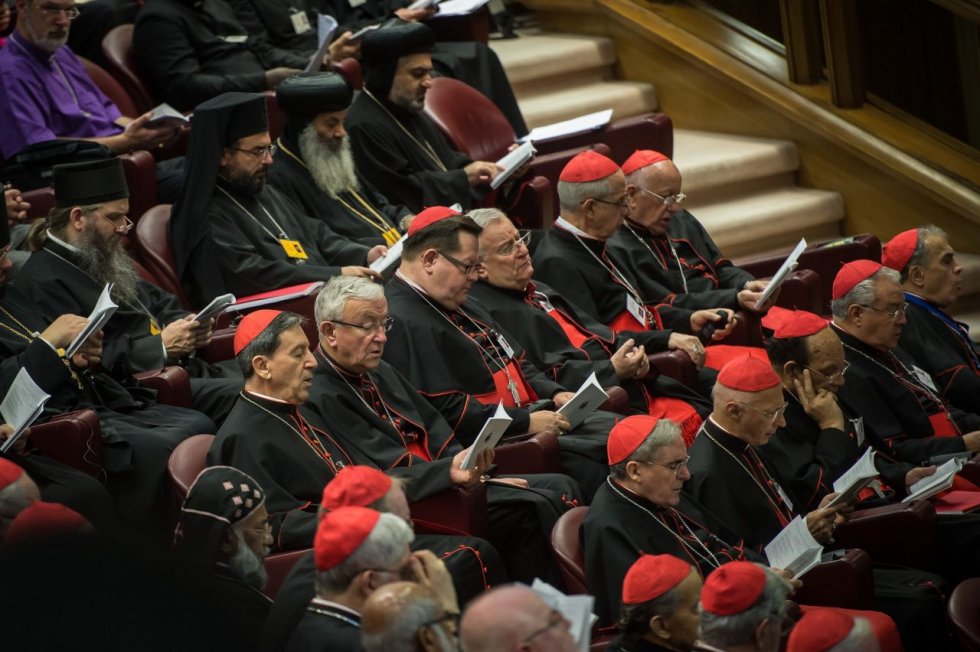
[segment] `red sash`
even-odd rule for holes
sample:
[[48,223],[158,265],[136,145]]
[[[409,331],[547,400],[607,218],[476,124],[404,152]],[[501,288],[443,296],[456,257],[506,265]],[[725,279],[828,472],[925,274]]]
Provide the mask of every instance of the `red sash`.
[[508,361],[506,368],[496,371],[493,375],[495,391],[473,397],[482,404],[496,404],[502,401],[505,407],[518,407],[507,384],[512,378],[517,386],[517,390],[522,406],[537,400],[536,394],[527,384],[519,367],[512,361]]
[[945,437],[958,436],[961,434],[958,428],[946,410],[942,410],[929,416],[929,420],[932,426],[935,437]]
[[553,308],[545,313],[554,320],[561,328],[572,345],[576,348],[581,349],[583,344],[593,336],[583,330],[557,310]]
[[639,322],[628,310],[624,310],[607,325],[613,332],[618,333],[622,331],[627,331],[648,330],[648,326]]
[[703,422],[702,418],[692,406],[679,399],[668,397],[651,397],[648,401],[650,415],[660,415],[659,409],[666,410],[662,418],[666,418],[680,426],[686,447],[690,447]]

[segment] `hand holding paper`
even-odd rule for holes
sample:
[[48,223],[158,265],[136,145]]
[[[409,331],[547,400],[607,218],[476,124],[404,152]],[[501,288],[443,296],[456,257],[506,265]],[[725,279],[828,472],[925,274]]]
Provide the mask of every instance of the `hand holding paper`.
[[801,517],[797,515],[765,548],[765,554],[771,566],[789,571],[798,578],[820,563],[823,547],[810,533],[805,522]]
[[92,335],[102,329],[114,313],[118,307],[111,297],[112,284],[107,283],[89,317],[86,325],[66,348],[65,353],[66,357],[71,358],[76,354],[84,342],[89,339]]
[[503,169],[493,179],[490,185],[492,189],[496,189],[514,174],[519,169],[528,162],[529,162],[536,152],[531,142],[526,142],[511,151],[495,163]]
[[598,382],[594,371],[578,390],[572,398],[558,409],[558,414],[565,416],[568,420],[571,428],[576,427],[590,414],[608,399],[608,395]]
[[14,431],[0,445],[0,452],[6,452],[12,447],[27,429],[42,413],[45,405],[50,396],[35,383],[25,368],[21,368],[10,387],[0,406],[0,416]]
[[487,420],[460,466],[461,470],[473,469],[476,465],[476,461],[484,450],[494,448],[512,421],[511,417],[507,414],[501,401],[498,405],[494,415]]

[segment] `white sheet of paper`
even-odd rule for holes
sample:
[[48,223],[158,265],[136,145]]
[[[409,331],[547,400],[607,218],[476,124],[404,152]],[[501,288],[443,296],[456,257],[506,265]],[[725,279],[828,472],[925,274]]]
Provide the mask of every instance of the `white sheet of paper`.
[[531,590],[538,594],[544,602],[561,613],[570,623],[569,630],[581,652],[588,652],[591,640],[591,629],[598,617],[593,614],[594,602],[594,597],[590,595],[567,595],[539,578],[535,578],[531,586]]
[[317,50],[311,58],[304,70],[307,73],[319,71],[322,66],[322,62],[323,58],[326,53],[338,25],[337,21],[333,16],[322,14],[317,14],[317,32],[319,45]]
[[584,133],[597,130],[609,124],[613,112],[612,108],[584,115],[575,118],[535,128],[527,135],[523,137],[520,141],[546,141],[566,136]]
[[235,303],[236,299],[234,295],[229,293],[216,297],[198,313],[192,318],[199,322],[205,321],[211,318],[216,317],[224,311],[229,306]]
[[868,448],[859,460],[833,483],[833,489],[840,494],[827,507],[832,507],[842,503],[853,502],[859,492],[866,487],[879,475],[874,463],[874,449]]
[[598,382],[594,371],[577,391],[573,397],[556,411],[567,418],[573,429],[608,399],[608,395]]
[[379,273],[386,279],[390,277],[399,263],[401,258],[403,244],[407,236],[403,235],[401,238],[388,248],[388,252],[374,261],[369,265],[370,269]]
[[909,489],[909,495],[901,502],[906,503],[913,500],[926,499],[952,486],[956,474],[963,467],[963,458],[953,458],[938,467],[935,473],[913,484]]
[[5,423],[13,427],[14,431],[0,446],[0,451],[6,452],[32,423],[40,416],[50,395],[43,391],[34,381],[25,368],[21,368],[10,387],[0,406],[0,415]]
[[492,189],[496,189],[512,176],[514,172],[531,159],[536,152],[531,142],[525,142],[504,156],[495,163],[504,169],[492,180],[490,185]]
[[[377,29],[381,27],[380,22],[379,24],[369,25],[362,28],[353,33],[350,39],[351,42],[356,42],[364,38],[368,33]],[[362,0],[365,2],[367,0]]]
[[445,0],[439,4],[439,12],[431,19],[438,19],[443,17],[462,16],[469,15],[475,12],[488,3],[491,0]]
[[822,545],[814,539],[810,533],[802,516],[796,516],[765,548],[765,554],[771,567],[784,569],[792,572],[795,578],[799,578],[812,568],[820,563],[823,549]]
[[806,239],[802,237],[800,241],[771,279],[768,285],[756,305],[764,305],[792,271],[796,268],[798,259],[807,246]]
[[112,284],[107,282],[90,316],[87,324],[65,350],[65,357],[70,358],[75,354],[85,341],[101,329],[114,313],[118,307],[111,297]]
[[461,470],[468,470],[474,468],[476,459],[483,450],[495,447],[512,421],[500,401],[494,414],[487,420],[460,466]]
[[189,123],[189,118],[175,109],[170,105],[165,102],[153,108],[147,126],[154,127],[158,127],[171,122],[179,124]]

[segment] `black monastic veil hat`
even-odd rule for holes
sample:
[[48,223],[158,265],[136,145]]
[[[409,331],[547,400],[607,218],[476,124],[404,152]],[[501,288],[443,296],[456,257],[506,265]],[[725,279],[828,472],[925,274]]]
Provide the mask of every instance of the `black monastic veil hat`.
[[122,163],[117,157],[100,160],[78,163],[57,165],[53,167],[52,172],[56,208],[65,208],[91,205],[128,198],[129,192]]

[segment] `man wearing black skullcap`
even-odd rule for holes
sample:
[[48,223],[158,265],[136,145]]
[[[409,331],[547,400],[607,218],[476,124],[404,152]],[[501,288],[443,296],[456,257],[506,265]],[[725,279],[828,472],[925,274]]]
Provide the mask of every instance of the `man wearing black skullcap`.
[[224,624],[229,650],[256,649],[272,602],[263,592],[267,579],[264,563],[272,542],[263,489],[252,477],[232,467],[214,466],[203,470],[192,484],[181,509],[174,539],[174,552],[177,559],[189,573],[187,579],[195,592],[209,596],[214,607],[215,614]]
[[269,169],[269,183],[300,206],[308,214],[320,217],[339,235],[369,246],[380,244],[391,245],[401,236],[401,223],[413,214],[406,207],[390,203],[363,175],[357,173],[348,137],[344,128],[344,119],[353,93],[344,78],[335,73],[299,74],[287,80],[277,89],[276,100],[288,117],[283,133],[276,143],[281,153]]
[[203,104],[195,110],[182,190],[171,217],[170,239],[175,255],[178,274],[195,301],[202,305],[226,291],[242,296],[329,278],[336,275],[378,276],[364,266],[387,251],[383,245],[371,248],[342,240],[322,221],[305,215],[295,204],[272,187],[266,187],[266,172],[278,147],[272,144],[268,129],[265,99],[262,95],[229,92]]
[[362,61],[365,75],[363,91],[352,104],[346,125],[351,137],[357,167],[378,186],[383,188],[388,198],[417,212],[427,206],[460,204],[466,210],[485,194],[500,169],[494,162],[473,161],[463,153],[453,150],[432,121],[422,113],[433,70],[431,54],[434,38],[431,28],[418,23],[407,23],[379,29],[366,35],[362,45]]

